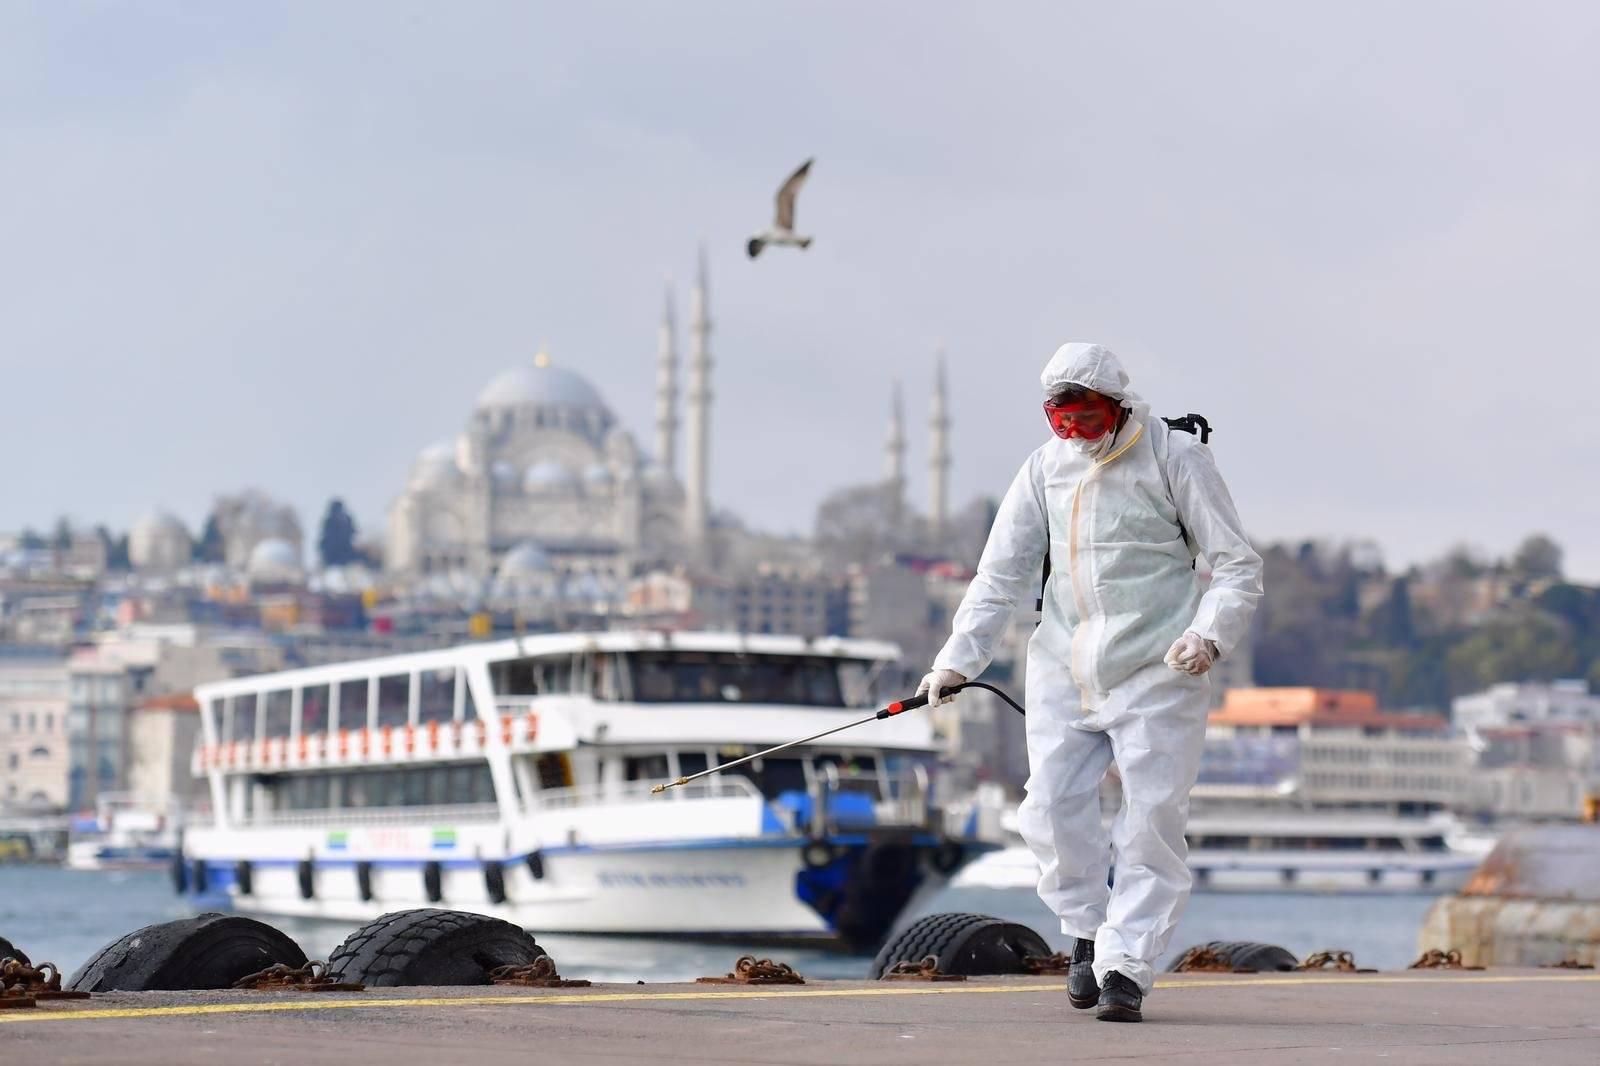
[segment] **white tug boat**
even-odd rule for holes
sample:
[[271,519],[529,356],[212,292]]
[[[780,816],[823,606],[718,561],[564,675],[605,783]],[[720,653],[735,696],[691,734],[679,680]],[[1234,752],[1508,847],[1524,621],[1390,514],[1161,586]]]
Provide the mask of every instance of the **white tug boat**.
[[175,871],[180,888],[203,896],[226,892],[238,912],[359,922],[402,908],[441,905],[495,915],[535,931],[838,941],[859,948],[878,943],[918,889],[932,889],[988,846],[972,838],[970,824],[953,834],[930,792],[936,752],[930,724],[920,713],[869,724],[656,794],[651,789],[762,749],[858,719],[877,706],[876,680],[898,653],[890,644],[837,638],[621,632],[544,635],[234,679],[197,687],[204,727],[194,769],[209,778],[215,822],[189,826]]

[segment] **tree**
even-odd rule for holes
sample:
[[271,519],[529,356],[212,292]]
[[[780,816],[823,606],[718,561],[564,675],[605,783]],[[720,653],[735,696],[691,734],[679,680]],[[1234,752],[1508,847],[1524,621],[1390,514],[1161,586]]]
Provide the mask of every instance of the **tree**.
[[94,531],[104,546],[106,553],[106,565],[109,570],[124,571],[132,568],[128,553],[128,535],[114,536],[104,524],[96,526]]
[[353,519],[340,498],[335,497],[330,500],[322,520],[318,541],[319,555],[324,566],[339,566],[361,561],[364,557],[355,544],[357,530]]
[[62,516],[57,520],[52,537],[52,546],[59,550],[68,550],[72,544],[74,533],[70,520],[66,516]]
[[32,528],[25,528],[20,535],[21,547],[28,550],[39,550],[47,547],[47,540]]
[[217,514],[214,509],[208,516],[204,524],[201,536],[195,545],[193,553],[194,561],[202,563],[221,563],[225,561],[225,544]]
[[1552,538],[1543,534],[1535,534],[1526,538],[1518,547],[1511,560],[1511,568],[1517,575],[1526,579],[1558,579],[1562,576],[1563,550]]
[[875,562],[895,549],[898,540],[892,520],[893,510],[892,487],[877,483],[838,490],[826,497],[818,509],[815,528],[818,547],[830,564],[837,567]]

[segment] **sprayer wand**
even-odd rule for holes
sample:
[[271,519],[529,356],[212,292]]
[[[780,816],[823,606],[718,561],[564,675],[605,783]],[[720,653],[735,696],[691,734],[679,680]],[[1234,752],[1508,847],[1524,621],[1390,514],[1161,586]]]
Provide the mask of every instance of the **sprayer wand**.
[[[703,777],[745,764],[783,750],[818,740],[873,721],[886,719],[927,705],[928,697],[922,693],[907,699],[893,702],[884,708],[855,721],[803,738],[787,742],[706,770],[679,778],[671,782],[651,787],[652,794],[663,792],[669,788],[686,784]],[[1020,714],[1026,715],[1025,709],[1008,695],[996,687],[982,682],[968,681],[943,689],[944,694],[953,694],[968,688],[980,688],[997,695]]]

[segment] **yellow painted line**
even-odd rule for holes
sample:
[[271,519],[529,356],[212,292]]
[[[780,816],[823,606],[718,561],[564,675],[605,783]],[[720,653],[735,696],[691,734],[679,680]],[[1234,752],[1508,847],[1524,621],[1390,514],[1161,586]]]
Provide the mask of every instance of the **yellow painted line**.
[[[29,1010],[0,1013],[0,1025],[34,1022],[371,1009],[524,1005],[581,1005],[605,1003],[629,1003],[964,994],[1056,993],[1064,990],[1064,982],[976,985],[954,982],[923,985],[900,984],[839,989],[813,988],[779,988],[711,991],[540,994],[534,989],[525,993],[452,997],[337,999],[304,999],[160,1006],[76,1009],[45,1005]],[[1290,976],[1247,976],[1189,979],[1158,979],[1157,987],[1170,990],[1275,986],[1291,987],[1313,985],[1479,984],[1600,981],[1600,974],[1405,976],[1309,974]]]

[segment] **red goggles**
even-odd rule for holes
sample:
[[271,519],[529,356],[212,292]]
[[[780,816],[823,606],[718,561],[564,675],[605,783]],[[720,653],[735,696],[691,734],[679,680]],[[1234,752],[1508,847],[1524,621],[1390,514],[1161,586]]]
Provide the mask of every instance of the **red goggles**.
[[1055,434],[1062,439],[1080,438],[1088,440],[1096,440],[1115,428],[1120,407],[1114,400],[1106,397],[1096,397],[1059,404],[1045,402],[1044,410]]

